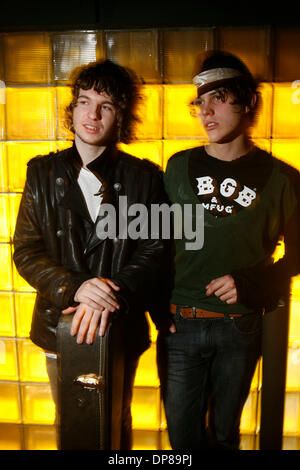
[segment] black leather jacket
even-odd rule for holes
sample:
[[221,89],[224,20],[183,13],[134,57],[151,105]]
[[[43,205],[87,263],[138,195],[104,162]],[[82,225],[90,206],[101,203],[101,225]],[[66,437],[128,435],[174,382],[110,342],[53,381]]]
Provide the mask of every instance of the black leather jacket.
[[[165,250],[161,240],[143,239],[99,239],[96,232],[96,225],[91,220],[82,194],[77,182],[81,161],[75,145],[69,149],[32,159],[28,164],[27,177],[16,225],[14,240],[14,262],[20,274],[38,292],[33,315],[30,339],[39,346],[50,351],[56,351],[56,328],[61,311],[74,303],[74,295],[80,285],[90,277],[101,276],[113,279],[120,287],[120,297],[126,317],[126,333],[128,352],[136,356],[149,346],[148,325],[144,312],[148,309],[163,276]],[[128,206],[134,203],[142,203],[146,205],[163,202],[164,198],[160,174],[155,165],[145,160],[138,159],[119,151],[114,147],[107,149],[87,167],[100,177],[105,189],[102,202],[111,202],[117,210],[118,195],[126,195]],[[153,314],[154,320],[158,326],[161,319]]]

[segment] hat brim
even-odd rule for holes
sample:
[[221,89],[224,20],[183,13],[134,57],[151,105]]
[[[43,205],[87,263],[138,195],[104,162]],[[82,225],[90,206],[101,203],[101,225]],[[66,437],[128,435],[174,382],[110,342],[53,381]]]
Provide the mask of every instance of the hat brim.
[[236,80],[237,77],[230,77],[232,78],[220,79],[222,80],[217,80],[213,82],[208,83],[199,87],[197,87],[197,95],[198,97],[208,92],[230,83]]

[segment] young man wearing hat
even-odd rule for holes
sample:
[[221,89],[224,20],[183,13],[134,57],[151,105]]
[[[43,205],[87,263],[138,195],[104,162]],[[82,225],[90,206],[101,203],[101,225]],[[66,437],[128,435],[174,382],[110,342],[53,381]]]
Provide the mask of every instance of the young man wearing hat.
[[[167,335],[161,335],[158,342],[161,378],[170,442],[173,449],[239,449],[239,425],[243,406],[247,398],[252,379],[261,350],[262,313],[276,308],[290,277],[299,272],[299,174],[297,170],[274,158],[269,154],[253,145],[249,136],[249,129],[255,119],[260,99],[256,83],[246,66],[236,57],[220,51],[208,53],[193,79],[198,95],[193,103],[207,133],[209,141],[208,145],[180,152],[169,159],[165,175],[165,186],[171,203],[184,204],[203,205],[204,240],[202,248],[197,250],[187,249],[184,239],[176,239],[175,274],[170,309],[173,322]],[[286,253],[284,258],[273,264],[272,254],[281,236],[285,239]],[[209,409],[208,427],[205,420]]]

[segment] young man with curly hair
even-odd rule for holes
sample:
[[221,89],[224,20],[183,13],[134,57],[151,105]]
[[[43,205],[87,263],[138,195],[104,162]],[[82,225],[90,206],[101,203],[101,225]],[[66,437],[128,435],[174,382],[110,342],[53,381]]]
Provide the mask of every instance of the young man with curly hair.
[[27,177],[14,235],[14,261],[21,276],[36,289],[37,295],[30,336],[33,342],[47,351],[49,371],[55,367],[55,354],[57,350],[56,328],[61,314],[74,314],[70,333],[77,337],[77,343],[93,343],[98,326],[100,335],[104,335],[107,326],[116,312],[126,315],[124,352],[125,360],[123,408],[122,412],[121,449],[130,449],[132,444],[131,419],[130,408],[134,378],[140,355],[149,345],[148,325],[145,315],[158,280],[163,260],[163,245],[160,239],[119,237],[100,239],[97,229],[101,204],[108,203],[115,208],[118,220],[118,201],[120,196],[126,196],[128,205],[139,203],[148,207],[151,203],[160,203],[163,195],[160,173],[154,164],[131,156],[118,150],[117,142],[130,142],[137,119],[137,106],[139,99],[139,84],[133,72],[108,60],[103,60],[80,68],[74,72],[72,91],[72,101],[67,110],[69,128],[74,132],[74,142],[72,148],[32,159],[28,164]]
[[[207,133],[208,145],[180,152],[169,159],[165,175],[165,187],[171,203],[201,205],[204,209],[204,240],[202,248],[196,251],[185,249],[185,240],[176,240],[175,275],[170,308],[173,323],[168,334],[159,336],[159,360],[170,442],[173,449],[210,449],[231,450],[239,448],[239,427],[242,410],[248,395],[252,379],[261,350],[262,313],[275,309],[286,288],[289,278],[299,272],[299,172],[253,144],[248,132],[255,119],[260,99],[256,82],[243,62],[233,55],[220,51],[208,53],[198,67],[193,80],[198,95],[192,104]],[[279,239],[284,236],[285,257],[273,264],[272,255]]]

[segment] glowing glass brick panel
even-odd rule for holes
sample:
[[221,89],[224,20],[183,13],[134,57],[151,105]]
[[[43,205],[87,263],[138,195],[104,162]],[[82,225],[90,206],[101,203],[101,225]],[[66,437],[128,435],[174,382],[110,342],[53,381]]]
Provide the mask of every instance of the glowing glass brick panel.
[[20,34],[6,34],[3,39],[5,51],[5,61],[4,65],[5,69],[5,81],[10,84],[31,83],[47,84],[51,82],[52,78],[51,47],[50,37],[48,33],[40,33]]
[[18,384],[14,383],[8,383],[2,382],[4,383],[0,383],[0,422],[20,423],[19,392],[19,388]]
[[299,138],[300,132],[300,100],[299,89],[293,88],[291,83],[276,83],[273,85],[274,89],[273,124],[273,137],[281,139],[284,138]]
[[10,194],[9,196],[10,210],[10,235],[12,241],[14,235],[16,222],[19,210],[20,203],[21,201],[22,195],[21,193],[17,193],[15,194]]
[[4,194],[0,194],[0,242],[9,242],[10,240],[10,223],[9,204],[9,199],[8,195]]
[[300,170],[300,161],[299,157],[300,153],[300,139],[272,139],[272,154],[276,157],[282,160],[292,166]]
[[56,87],[57,111],[57,139],[68,139],[72,140],[74,138],[74,134],[68,129],[68,125],[66,122],[66,117],[65,110],[67,106],[71,103],[72,99],[72,95],[71,88],[67,86]]
[[180,151],[201,146],[207,144],[209,140],[205,139],[198,140],[188,139],[189,140],[181,139],[174,139],[170,140],[164,140],[163,143],[163,169],[165,170],[169,159],[171,156]]
[[161,448],[160,445],[160,433],[159,431],[137,430],[133,430],[133,446],[132,450],[156,450]]
[[256,120],[252,128],[250,128],[250,134],[253,138],[258,139],[264,138],[269,139],[271,135],[272,108],[272,96],[273,92],[272,85],[266,83],[262,83],[259,88],[259,90],[261,97],[261,102],[258,112]]
[[14,310],[13,295],[10,293],[0,292],[0,309],[1,313],[0,318],[0,336],[15,336],[16,332],[15,324],[14,319]]
[[291,345],[288,350],[287,371],[286,388],[289,390],[295,390],[295,389],[300,391],[300,341]]
[[191,116],[191,111],[190,104],[192,100],[196,98],[196,87],[192,85],[164,85],[164,138],[167,139],[179,137],[182,138],[186,137],[191,138],[207,137],[207,136],[199,118]]
[[291,281],[291,293],[292,299],[299,299],[300,301],[300,275],[293,277]]
[[0,424],[0,450],[21,450],[22,447],[21,442],[21,430],[19,425],[11,424]]
[[121,65],[128,67],[134,70],[138,77],[142,79],[143,83],[157,83],[161,81],[159,65],[158,44],[158,33],[154,30],[146,30],[144,31],[112,31],[106,33],[107,58],[117,62]]
[[285,397],[284,415],[283,432],[286,433],[300,433],[300,392],[286,392]]
[[25,426],[24,428],[25,450],[57,450],[56,437],[56,430],[54,426],[41,426],[34,425],[30,426]]
[[7,88],[7,138],[11,140],[20,140],[29,139],[42,140],[55,138],[55,92],[54,88],[48,87],[37,87],[35,88]]
[[256,392],[250,392],[247,399],[243,409],[241,420],[240,428],[241,432],[255,432],[257,425],[257,417],[258,397],[258,393]]
[[49,382],[46,367],[46,363],[44,351],[38,347],[29,340],[19,340],[18,343],[19,367],[20,367],[20,380],[23,382]]
[[68,148],[72,147],[73,143],[73,141],[57,141],[56,143],[56,147],[58,151],[64,150]]
[[121,151],[128,153],[136,157],[149,160],[160,166],[162,165],[162,141],[135,141],[135,142],[128,144],[119,143],[118,146]]
[[50,386],[49,384],[42,385],[38,384],[33,385],[29,384],[22,384],[21,387],[22,404],[23,416],[23,420],[25,424],[53,424],[55,419],[55,406],[52,400]]
[[27,164],[30,159],[39,155],[45,155],[56,150],[55,142],[29,142],[19,141],[17,142],[7,142],[6,145],[7,158],[8,162],[9,182],[9,190],[13,192],[23,191],[26,178]]
[[0,192],[4,192],[8,191],[8,175],[7,158],[5,144],[0,142]]
[[[276,56],[275,65],[275,81],[283,82],[286,81],[293,81],[300,78],[300,63],[299,59],[300,55],[300,33],[299,28],[287,27],[289,28],[276,28],[276,36],[275,43],[276,47],[275,52]],[[292,10],[290,14],[294,14]]]
[[159,380],[157,372],[156,357],[156,346],[154,343],[150,348],[143,353],[139,361],[139,365],[136,376],[135,381],[135,386],[140,386],[159,387]]
[[0,268],[0,290],[11,290],[12,288],[12,271],[11,266],[12,262],[11,257],[11,248],[9,244],[0,244],[0,257],[1,261]]
[[5,88],[3,87],[1,87],[1,80],[0,83],[0,140],[6,139],[5,138],[5,107],[4,103],[5,95]]
[[191,83],[196,59],[199,54],[204,51],[211,50],[213,47],[213,31],[210,29],[196,29],[198,30],[163,31],[163,74],[165,83]]
[[68,82],[71,73],[75,67],[81,66],[89,63],[90,62],[96,61],[97,51],[97,45],[99,42],[101,47],[101,34],[97,35],[96,33],[82,32],[77,33],[68,33],[54,34],[52,38],[53,44],[53,56],[54,80],[58,82]]
[[289,333],[289,342],[291,343],[300,341],[300,300],[296,300],[292,299],[290,305],[290,312]]
[[157,429],[158,431],[160,424],[160,394],[158,388],[145,388],[135,387],[133,392],[132,411],[132,421],[134,429],[153,429],[151,430]]
[[260,138],[256,138],[252,137],[251,140],[253,143],[255,145],[261,149],[264,150],[269,153],[271,152],[271,141],[267,139]]
[[224,27],[220,29],[220,49],[227,51],[236,55],[245,63],[253,75],[253,76],[262,80],[269,80],[271,71],[270,43],[269,30],[263,27],[240,27]]
[[18,380],[17,357],[15,340],[11,339],[7,339],[3,338],[4,339],[0,339],[0,380],[11,380],[15,381]]
[[35,302],[36,297],[36,293],[15,293],[15,310],[16,324],[17,336],[25,338],[29,337],[30,330],[33,310]]
[[135,132],[136,132],[136,138],[140,140],[155,139],[162,139],[162,102],[163,90],[162,86],[158,85],[148,85],[141,88],[141,95],[142,99],[138,109],[138,114],[140,118],[141,122],[137,124]]

